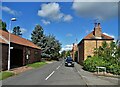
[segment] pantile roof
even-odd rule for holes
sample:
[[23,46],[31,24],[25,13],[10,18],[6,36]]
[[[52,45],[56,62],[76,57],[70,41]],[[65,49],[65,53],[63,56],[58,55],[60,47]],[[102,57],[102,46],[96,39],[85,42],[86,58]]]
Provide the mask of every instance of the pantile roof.
[[[10,42],[21,45],[28,46],[33,48],[42,49],[36,45],[32,42],[26,39],[16,35],[12,34],[10,34],[10,38],[11,36],[10,41]],[[1,30],[0,31],[0,36],[3,38],[0,38],[0,43],[3,43],[8,44],[7,40],[8,42],[9,40],[9,32],[8,32]]]

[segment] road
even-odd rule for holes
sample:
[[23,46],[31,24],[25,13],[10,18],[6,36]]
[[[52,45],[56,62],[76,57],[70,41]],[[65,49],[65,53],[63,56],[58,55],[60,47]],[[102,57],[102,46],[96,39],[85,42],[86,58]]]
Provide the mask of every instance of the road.
[[[106,86],[108,85],[112,87],[115,85],[118,85],[119,81],[119,79],[118,78],[104,77],[93,75],[94,74],[87,71],[85,71],[81,68],[83,67],[76,63],[75,62],[75,67],[65,67],[64,65],[64,61],[57,61],[59,62],[55,62],[48,64],[47,64],[39,68],[30,70],[22,73],[18,75],[8,78],[2,81],[2,85],[31,85],[81,85],[85,87],[87,86],[87,87],[91,85],[106,85]],[[116,86],[114,87],[118,87],[120,86]]]
[[85,82],[75,68],[76,67],[66,67],[65,68],[64,63],[63,61],[60,61],[56,62],[49,64],[43,66],[43,67],[27,71],[16,76],[11,77],[5,80],[3,80],[2,84],[5,85],[85,85],[86,87],[86,83]]

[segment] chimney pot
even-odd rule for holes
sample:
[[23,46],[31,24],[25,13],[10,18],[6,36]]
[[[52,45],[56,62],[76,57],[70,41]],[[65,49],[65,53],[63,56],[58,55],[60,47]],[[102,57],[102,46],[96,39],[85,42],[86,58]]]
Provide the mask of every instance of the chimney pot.
[[97,23],[93,23],[95,24],[95,27],[97,27]]
[[98,23],[98,27],[100,27],[100,23]]

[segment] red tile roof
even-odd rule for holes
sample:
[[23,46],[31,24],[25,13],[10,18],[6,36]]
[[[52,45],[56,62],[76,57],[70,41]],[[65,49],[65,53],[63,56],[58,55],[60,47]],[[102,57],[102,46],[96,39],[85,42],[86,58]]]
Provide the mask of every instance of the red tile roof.
[[[13,34],[10,34],[11,40],[12,43],[19,44],[20,45],[28,46],[33,48],[42,49],[34,44],[34,43],[31,42],[32,42],[21,37]],[[0,38],[0,43],[5,43],[8,44],[5,40],[9,41],[9,33],[5,31],[2,30],[0,30],[0,34],[4,39]],[[6,39],[4,40],[4,39]]]
[[[93,34],[93,30],[92,32],[83,38],[84,39],[94,39],[95,38]],[[104,34],[102,34],[102,39],[115,39],[111,37]]]
[[5,43],[6,45],[6,41],[0,38],[0,43]]

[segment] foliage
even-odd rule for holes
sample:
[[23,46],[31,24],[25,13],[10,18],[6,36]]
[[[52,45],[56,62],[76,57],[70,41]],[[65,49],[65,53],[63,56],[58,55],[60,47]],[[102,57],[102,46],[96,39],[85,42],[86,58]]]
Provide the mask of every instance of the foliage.
[[84,69],[88,70],[89,71],[95,72],[96,70],[96,66],[102,66],[106,67],[108,73],[109,72],[115,74],[120,74],[120,60],[119,62],[120,58],[119,60],[120,56],[120,48],[117,44],[117,41],[116,43],[114,42],[110,42],[112,43],[108,44],[105,42],[104,43],[103,41],[102,46],[100,46],[97,50],[96,48],[94,54],[96,55],[92,56],[94,57],[88,58],[84,61]]
[[27,66],[35,68],[38,68],[48,63],[44,62],[35,62],[37,63],[28,64]]
[[66,51],[66,57],[69,56],[70,56],[70,50]]
[[67,51],[63,50],[61,53],[61,57],[64,58],[65,58],[72,55],[70,55],[70,50],[65,50]]
[[1,80],[5,79],[14,75],[14,73],[10,72],[9,72],[4,71],[0,72],[0,80]]
[[61,43],[56,39],[54,35],[48,35],[48,36],[44,34],[44,30],[43,29],[40,25],[36,25],[34,30],[33,31],[31,35],[32,35],[31,40],[32,38],[32,42],[39,46],[40,48],[41,46],[42,51],[41,56],[44,58],[53,58],[53,59],[58,57],[60,55],[59,52],[61,48]]
[[9,31],[5,28],[7,27],[6,23],[1,20],[0,21],[0,29],[1,29],[8,32]]
[[76,51],[75,54],[75,58],[79,57],[78,56],[78,51]]
[[64,49],[61,53],[61,58],[65,58],[66,56],[66,51]]
[[104,68],[105,64],[105,61],[102,59],[97,57],[97,56],[93,56],[95,57],[88,58],[85,60],[83,66],[84,64],[84,69],[89,71],[93,72],[97,71],[96,67],[99,66],[103,66]]
[[20,36],[22,35],[22,33],[20,27],[21,26],[17,26],[13,28],[13,34]]

